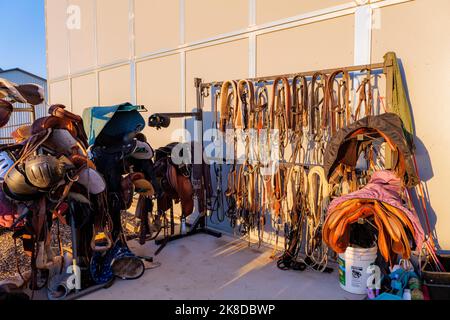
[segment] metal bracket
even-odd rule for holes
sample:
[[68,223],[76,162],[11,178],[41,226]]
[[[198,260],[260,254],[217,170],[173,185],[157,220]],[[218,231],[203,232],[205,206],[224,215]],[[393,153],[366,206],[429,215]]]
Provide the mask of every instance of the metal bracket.
[[151,117],[156,116],[160,116],[170,118],[178,118],[193,117],[198,121],[202,121],[203,117],[203,113],[201,111],[195,111],[197,112],[192,112],[172,113],[157,113],[151,116]]

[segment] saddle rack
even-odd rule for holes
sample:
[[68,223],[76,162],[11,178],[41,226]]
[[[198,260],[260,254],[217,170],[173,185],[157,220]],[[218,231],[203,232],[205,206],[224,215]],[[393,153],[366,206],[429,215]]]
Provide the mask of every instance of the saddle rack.
[[[193,224],[185,224],[190,228],[187,232],[169,236],[162,239],[155,240],[155,244],[160,246],[155,253],[156,256],[165,247],[167,243],[173,241],[194,235],[203,233],[218,238],[222,237],[222,233],[209,229],[207,225],[207,198],[205,194],[203,170],[197,170],[195,165],[192,174],[192,182],[199,212],[199,216]],[[149,121],[150,126],[152,119],[163,117],[170,119],[173,118],[186,118],[190,117],[195,119],[198,131],[200,134],[197,142],[200,147],[201,144],[201,166],[202,168],[205,164],[203,157],[203,151],[204,147],[202,135],[203,131],[203,91],[202,80],[198,78],[195,78],[196,98],[197,107],[195,112],[167,113],[158,113],[150,116]],[[201,192],[204,193],[202,197],[199,196]],[[200,203],[202,198],[204,203]]]

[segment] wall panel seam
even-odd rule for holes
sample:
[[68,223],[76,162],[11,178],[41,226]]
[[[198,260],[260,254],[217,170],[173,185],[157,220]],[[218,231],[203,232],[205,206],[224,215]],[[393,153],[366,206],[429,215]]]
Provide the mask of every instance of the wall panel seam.
[[186,31],[185,27],[185,0],[179,0],[179,43],[180,45],[184,45],[185,43],[185,35]]
[[[181,89],[180,96],[180,100],[181,108],[180,112],[187,112],[186,97],[186,91],[187,93],[186,87],[187,83],[186,78],[186,52],[181,52],[180,55],[180,91]],[[180,122],[181,128],[186,129],[186,122],[184,119],[180,119]],[[185,131],[183,129],[183,141],[186,141]]]
[[129,46],[130,68],[130,97],[131,103],[136,104],[137,102],[137,88],[136,67],[135,44],[135,4],[134,0],[129,0],[129,10],[128,14],[129,24]]
[[[47,16],[48,4],[48,0],[44,0],[44,9],[45,15],[44,13],[45,32],[45,36],[46,56],[46,63],[47,77],[48,79],[50,74],[49,65],[49,58],[48,51],[49,53],[48,38],[48,21]],[[48,105],[50,101],[50,85],[48,81],[47,81],[46,85],[47,95],[47,99],[46,104]]]
[[[144,61],[189,51],[220,44],[248,38],[249,34],[253,33],[258,36],[260,35],[283,30],[315,22],[318,22],[354,14],[357,6],[353,1],[347,4],[314,11],[289,18],[276,21],[241,30],[236,31],[199,41],[190,43],[186,43],[175,48],[156,51],[136,57],[136,61]],[[414,1],[416,0],[384,0],[370,5],[377,8]],[[130,62],[125,60],[121,60],[105,65],[100,65],[99,68],[103,70],[121,66]],[[69,75],[52,79],[49,82],[59,81],[78,74],[69,74]],[[90,69],[82,73],[92,72],[94,70]]]
[[[68,49],[67,48],[68,54],[68,71],[69,75],[72,74],[71,69],[72,71],[71,64],[72,62],[71,57],[71,33],[70,29],[69,29],[66,24],[67,43]],[[70,105],[69,108],[72,112],[73,110],[73,102],[72,85],[72,81],[73,80],[69,79],[69,101]],[[65,0],[66,8],[68,8],[70,4],[70,0]],[[67,14],[66,16],[67,19]],[[67,13],[67,9],[66,12]]]

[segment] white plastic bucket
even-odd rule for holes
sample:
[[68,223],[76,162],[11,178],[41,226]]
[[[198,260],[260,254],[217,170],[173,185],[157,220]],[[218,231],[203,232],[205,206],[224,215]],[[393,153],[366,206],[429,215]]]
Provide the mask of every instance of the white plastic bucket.
[[367,280],[370,275],[367,271],[369,266],[374,264],[377,256],[377,246],[368,249],[348,247],[345,253],[339,255],[338,261],[339,265],[339,281],[341,288],[348,292],[355,294],[367,294]]

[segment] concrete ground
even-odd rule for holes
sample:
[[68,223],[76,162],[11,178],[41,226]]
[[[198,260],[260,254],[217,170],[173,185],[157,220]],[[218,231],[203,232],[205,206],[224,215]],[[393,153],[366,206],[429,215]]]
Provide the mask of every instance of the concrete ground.
[[[350,300],[363,299],[364,296],[350,294],[340,288],[338,282],[338,272],[335,264],[333,274],[324,274],[310,270],[302,272],[296,271],[283,271],[278,269],[274,260],[270,259],[271,249],[264,247],[258,249],[256,245],[249,247],[247,242],[230,237],[225,235],[218,239],[207,235],[200,234],[170,243],[159,255],[155,257],[155,262],[161,262],[161,267],[147,271],[140,279],[131,281],[118,280],[108,289],[103,289],[82,298],[87,299],[111,300],[120,299],[144,299],[148,300],[165,299],[185,300],[232,299],[242,300],[249,299],[345,299]],[[131,241],[130,245],[136,254],[143,255],[153,255],[157,247],[152,242],[141,247],[137,242]]]

